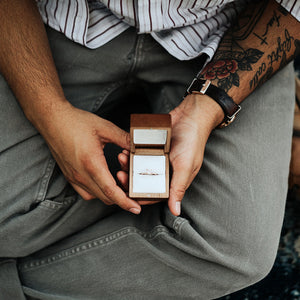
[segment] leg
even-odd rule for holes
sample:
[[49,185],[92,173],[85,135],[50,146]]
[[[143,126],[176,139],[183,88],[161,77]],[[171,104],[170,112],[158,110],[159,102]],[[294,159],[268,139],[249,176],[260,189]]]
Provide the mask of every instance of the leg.
[[[110,213],[113,209],[104,205],[99,201],[95,200],[88,203],[82,200],[69,186],[56,165],[44,140],[27,120],[2,76],[0,78],[0,130],[1,134],[0,157],[0,167],[1,171],[0,186],[1,193],[0,212],[1,240],[6,241],[0,245],[0,257],[14,257],[25,256],[54,242],[74,232],[83,228]],[[78,56],[95,56],[94,64],[103,64],[107,60],[103,56],[70,42],[66,38],[50,29],[49,38],[50,42],[67,99],[74,105],[89,111],[97,110],[108,93],[115,89],[118,82],[115,77],[117,73],[115,69],[111,68],[111,72],[100,72],[92,68],[86,69],[82,58],[78,64]],[[122,62],[116,65],[120,69],[128,67]],[[86,218],[79,217],[81,214],[90,216]],[[79,80],[84,77],[84,82]]]
[[[274,261],[283,217],[290,152],[293,106],[292,72],[287,68],[275,76],[246,100],[243,104],[243,111],[236,122],[226,129],[214,131],[207,145],[203,167],[187,193],[183,202],[182,217],[173,217],[163,203],[143,208],[142,215],[135,216],[123,211],[119,211],[103,219],[82,231],[20,261],[19,268],[24,291],[29,298],[52,299],[54,294],[62,299],[96,299],[100,297],[104,299],[212,299],[232,292],[259,280],[268,273]],[[137,59],[135,76],[139,77],[160,105],[159,111],[165,111],[178,103],[185,87],[195,74],[192,63],[179,63],[165,54],[159,53],[159,46],[148,41],[143,47],[141,38],[136,51],[137,58],[151,53],[153,59],[159,57],[155,64],[150,60],[143,64]]]
[[[25,117],[16,100],[3,77],[0,74],[0,130],[1,134],[0,153],[0,192],[0,241],[0,294],[3,299],[20,298],[21,287],[18,281],[15,258],[28,255],[73,233],[82,229],[116,210],[116,207],[108,207],[98,200],[87,202],[83,201],[68,184],[57,167],[44,140]],[[135,36],[131,35],[132,39],[122,36],[127,42],[123,47],[115,48],[113,44],[102,48],[100,53],[86,49],[71,42],[61,35],[49,29],[48,34],[51,46],[67,99],[74,105],[88,111],[96,111],[103,104],[105,97],[115,89],[121,82],[121,77],[117,77],[121,73],[127,74],[130,64],[126,58],[135,42]],[[106,52],[111,53],[111,46],[121,52],[114,55],[120,59],[118,63],[114,57],[115,66],[101,71],[102,67],[109,63]],[[81,56],[94,62],[88,69],[82,61]]]

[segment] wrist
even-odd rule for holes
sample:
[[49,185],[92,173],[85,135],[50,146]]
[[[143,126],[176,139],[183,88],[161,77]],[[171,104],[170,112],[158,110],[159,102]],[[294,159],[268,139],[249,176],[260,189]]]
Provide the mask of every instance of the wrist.
[[41,101],[37,100],[28,108],[23,110],[27,118],[39,132],[43,134],[43,132],[52,127],[54,122],[60,118],[60,116],[73,106],[63,97],[58,97],[54,98],[50,97],[45,98]]
[[241,107],[235,103],[231,97],[222,89],[216,86],[212,85],[210,80],[207,80],[196,77],[187,89],[185,96],[189,94],[194,94],[207,95],[219,105],[222,109],[224,113],[224,118],[217,127],[220,128],[226,127],[234,121],[237,114],[240,111]]
[[224,119],[224,114],[223,110],[219,104],[213,99],[207,95],[197,94],[191,94],[186,97],[188,101],[195,102],[195,108],[196,106],[195,112],[197,115],[197,121],[202,127],[205,123],[205,125],[209,131],[211,131],[219,125]]

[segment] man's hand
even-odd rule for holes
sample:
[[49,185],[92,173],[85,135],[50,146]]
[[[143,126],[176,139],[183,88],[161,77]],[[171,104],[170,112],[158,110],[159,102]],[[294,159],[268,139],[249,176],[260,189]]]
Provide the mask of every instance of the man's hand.
[[[170,187],[170,196],[168,202],[169,207],[171,212],[176,216],[180,215],[181,202],[186,191],[201,168],[205,146],[212,129],[222,122],[224,114],[220,106],[212,99],[205,95],[197,95],[193,94],[187,96],[180,105],[170,112],[172,119],[172,134],[170,156],[170,161],[173,171]],[[128,174],[129,152],[126,150],[119,154],[119,161],[121,165],[122,171],[118,172],[117,176],[124,189],[128,191]],[[158,202],[149,200],[138,202],[141,204],[153,204]]]
[[118,186],[109,171],[103,151],[103,149],[106,143],[114,143],[125,149],[129,149],[129,134],[108,121],[101,118],[91,113],[76,108],[66,103],[52,114],[51,117],[43,118],[36,126],[44,137],[47,142],[52,153],[66,178],[72,185],[77,192],[86,200],[98,198],[108,205],[115,204],[119,205],[120,207],[133,213],[138,214],[141,209],[138,203],[127,197],[123,190]]
[[181,202],[187,189],[190,185],[199,171],[202,165],[205,146],[208,138],[211,132],[224,118],[224,114],[220,106],[212,99],[205,95],[192,94],[187,96],[180,105],[170,112],[172,119],[172,136],[170,156],[170,161],[173,171],[170,187],[170,195],[168,204],[171,211],[174,215],[179,216],[181,209]]

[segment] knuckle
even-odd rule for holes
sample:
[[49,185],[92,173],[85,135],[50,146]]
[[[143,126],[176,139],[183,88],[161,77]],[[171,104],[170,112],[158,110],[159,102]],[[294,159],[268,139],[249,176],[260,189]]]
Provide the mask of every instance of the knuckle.
[[193,176],[196,176],[200,170],[200,166],[196,166],[198,167],[194,167],[191,173]]
[[130,145],[131,141],[130,136],[127,132],[123,133],[125,134],[125,140],[127,145]]
[[127,131],[120,130],[120,132],[118,128],[118,130],[120,135],[119,136],[123,144],[124,142],[125,146],[129,146],[130,144],[130,137],[129,133],[125,132]]
[[177,198],[181,198],[184,194],[186,190],[186,185],[182,184],[177,186],[174,189],[174,193],[176,197]]
[[80,162],[83,166],[85,170],[89,172],[93,170],[93,164],[92,164],[90,156],[85,154],[86,155],[82,155],[80,159]]
[[[97,167],[97,160],[90,156],[91,155],[86,155],[81,159],[81,163],[82,163],[85,170],[92,178],[96,177],[96,176],[98,172],[96,165]],[[100,157],[96,158],[99,159],[99,158]]]
[[102,188],[102,191],[106,197],[110,199],[111,198],[114,196],[114,186],[106,185]]
[[73,182],[77,184],[83,184],[83,179],[81,175],[77,170],[73,169],[72,168],[70,176],[68,177],[70,182]]

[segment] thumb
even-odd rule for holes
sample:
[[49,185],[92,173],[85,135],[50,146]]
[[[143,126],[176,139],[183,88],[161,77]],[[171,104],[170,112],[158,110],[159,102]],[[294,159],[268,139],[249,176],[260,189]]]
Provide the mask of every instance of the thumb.
[[173,173],[171,182],[170,187],[170,194],[168,204],[171,212],[176,216],[180,215],[181,209],[181,202],[184,196],[185,192],[188,187],[189,173],[189,171],[184,169],[179,171],[175,169],[173,169]]

